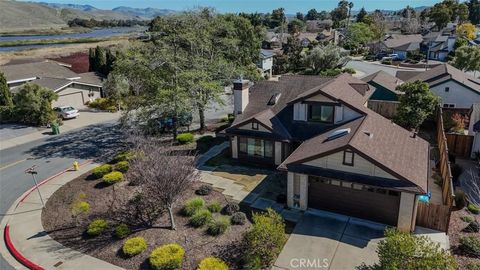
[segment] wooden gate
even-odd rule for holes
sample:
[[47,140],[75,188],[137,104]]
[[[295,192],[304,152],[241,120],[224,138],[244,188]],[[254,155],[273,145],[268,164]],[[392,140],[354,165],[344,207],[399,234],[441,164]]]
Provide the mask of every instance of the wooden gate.
[[368,100],[368,108],[369,108],[379,114],[389,119],[393,118],[395,115],[399,106],[399,102],[393,101]]
[[449,233],[448,232],[448,228],[450,219],[450,206],[446,205],[429,204],[422,202],[418,202],[417,211],[416,221],[416,225],[445,232]]
[[469,158],[471,154],[472,147],[474,138],[475,137],[470,135],[454,134],[446,134],[447,143],[448,145],[448,149],[449,153],[454,155],[456,156]]

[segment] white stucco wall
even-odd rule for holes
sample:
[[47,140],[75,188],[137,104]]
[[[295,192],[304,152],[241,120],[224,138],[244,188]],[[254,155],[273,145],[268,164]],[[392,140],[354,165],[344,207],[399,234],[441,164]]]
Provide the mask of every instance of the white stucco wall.
[[282,142],[275,141],[274,149],[275,153],[274,152],[275,160],[275,165],[280,165],[282,161]]
[[412,225],[412,221],[414,217],[415,211],[415,206],[417,202],[416,196],[415,194],[402,192],[401,195],[400,200],[399,213],[398,218],[397,227],[400,231],[404,231],[407,232],[413,230]]
[[[309,175],[296,173],[288,172],[287,181],[287,206],[291,208],[296,208],[302,210],[306,210],[308,207],[308,176]],[[295,179],[299,180],[300,184],[300,192],[299,207],[295,207],[294,204],[294,183]]]
[[240,90],[233,90],[234,96],[234,114],[242,114],[249,102],[249,90],[247,87],[246,89]]
[[231,144],[232,158],[234,159],[238,159],[238,144],[237,142],[238,138],[237,136],[233,136],[232,138],[231,136]]
[[355,153],[354,158],[354,166],[343,165],[343,151],[340,151],[333,154],[310,161],[303,163],[306,165],[318,167],[347,172],[380,177],[392,179],[398,179],[381,169],[359,155]]
[[[335,124],[346,122],[359,117],[360,113],[357,112],[346,106],[342,105],[338,106],[335,106]],[[294,114],[293,119],[296,121],[307,121],[308,109],[308,105],[303,103],[299,102],[294,104]],[[320,95],[319,95],[306,100],[308,101],[325,102],[329,102],[329,99]]]
[[260,124],[258,124],[258,130],[252,129],[252,123],[249,123],[245,125],[239,127],[239,129],[245,130],[249,130],[265,132],[270,132],[270,131]]
[[[441,98],[441,102],[443,107],[443,104],[455,104],[455,108],[470,109],[473,103],[480,103],[480,94],[469,89],[452,80],[446,82],[430,88],[433,93]],[[446,87],[450,88],[449,92],[445,92]]]

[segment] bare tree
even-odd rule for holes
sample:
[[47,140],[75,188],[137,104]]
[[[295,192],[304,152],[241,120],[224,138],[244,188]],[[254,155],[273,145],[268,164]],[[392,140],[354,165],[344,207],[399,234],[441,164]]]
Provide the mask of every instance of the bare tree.
[[463,186],[464,191],[468,197],[470,202],[476,205],[480,205],[480,178],[479,174],[478,169],[472,169],[470,170],[469,171],[469,177],[466,177],[462,183],[462,188]]
[[[139,192],[142,199],[153,201],[157,207],[158,211],[167,210],[171,223],[171,229],[176,230],[173,212],[173,208],[177,200],[183,192],[190,188],[193,182],[198,180],[199,174],[195,167],[196,163],[196,156],[182,156],[176,153],[169,147],[160,145],[155,141],[151,139],[136,140],[138,155],[131,163],[129,170],[127,174],[127,179],[133,184],[139,186]],[[152,205],[147,203],[144,205]]]

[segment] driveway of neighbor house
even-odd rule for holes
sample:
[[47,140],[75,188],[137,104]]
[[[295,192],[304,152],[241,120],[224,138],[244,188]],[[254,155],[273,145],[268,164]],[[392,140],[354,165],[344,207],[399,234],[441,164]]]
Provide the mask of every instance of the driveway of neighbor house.
[[296,226],[294,230],[276,261],[273,269],[361,269],[366,266],[370,266],[378,262],[378,257],[376,251],[378,244],[383,238],[385,225],[351,217],[313,209],[307,211],[300,222]]

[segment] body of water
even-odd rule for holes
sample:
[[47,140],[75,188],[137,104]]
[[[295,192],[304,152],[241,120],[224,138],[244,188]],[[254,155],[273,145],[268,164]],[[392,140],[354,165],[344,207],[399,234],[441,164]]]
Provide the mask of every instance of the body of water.
[[119,36],[127,34],[144,32],[147,28],[145,27],[116,27],[112,28],[102,28],[94,29],[91,31],[83,33],[56,34],[50,35],[24,35],[16,36],[0,35],[0,42],[5,41],[17,41],[30,40],[53,39],[57,39],[80,38],[106,38],[114,36]]

